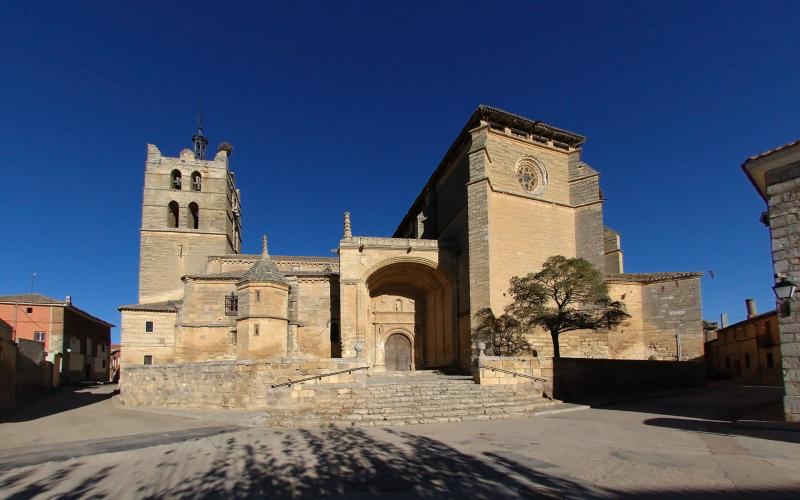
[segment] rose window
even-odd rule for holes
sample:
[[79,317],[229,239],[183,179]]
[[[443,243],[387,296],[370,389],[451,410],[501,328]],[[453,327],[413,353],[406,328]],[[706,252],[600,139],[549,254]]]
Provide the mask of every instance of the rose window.
[[533,191],[537,187],[538,181],[538,177],[535,171],[529,166],[523,164],[518,170],[517,176],[520,183],[526,191]]
[[547,175],[545,170],[538,161],[532,158],[522,158],[518,163],[516,168],[518,183],[528,192],[534,194],[538,194],[543,192],[547,183]]

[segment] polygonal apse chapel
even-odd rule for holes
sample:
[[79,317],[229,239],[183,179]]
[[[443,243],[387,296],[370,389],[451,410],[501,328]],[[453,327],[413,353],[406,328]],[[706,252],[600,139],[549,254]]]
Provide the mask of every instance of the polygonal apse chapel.
[[[487,106],[478,106],[390,237],[354,236],[349,214],[345,215],[343,235],[335,257],[270,256],[265,238],[261,255],[241,254],[242,223],[239,190],[229,163],[231,147],[223,143],[212,160],[205,157],[207,141],[200,130],[194,138],[194,150],[184,149],[177,158],[163,156],[156,146],[148,144],[142,210],[138,303],[122,306],[122,366],[224,360],[360,358],[375,371],[441,368],[469,371],[476,312],[488,306],[499,315],[511,299],[507,293],[510,278],[538,271],[549,256],[583,257],[604,272],[612,299],[624,301],[632,318],[607,332],[571,332],[560,336],[562,357],[681,360],[703,356],[699,272],[624,273],[619,234],[605,225],[598,172],[581,160],[583,136]],[[550,335],[538,330],[530,338],[540,356],[553,356]]]

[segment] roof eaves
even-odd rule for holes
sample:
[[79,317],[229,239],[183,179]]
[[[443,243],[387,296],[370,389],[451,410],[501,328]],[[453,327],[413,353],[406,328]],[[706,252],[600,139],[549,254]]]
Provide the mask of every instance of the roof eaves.
[[78,308],[71,304],[67,304],[66,308],[88,319],[101,324],[110,328],[117,325],[112,324],[93,315],[79,308]]
[[773,310],[768,311],[749,318],[745,318],[745,319],[738,322],[730,325],[723,328],[718,328],[717,332],[722,332],[733,328],[738,327],[753,321],[765,318],[772,315],[777,315],[777,310],[773,309]]
[[558,141],[577,147],[585,143],[585,137],[575,133],[549,125],[540,121],[536,121],[490,106],[481,104],[475,110],[449,147],[447,151],[417,196],[412,203],[393,233],[396,238],[411,218],[416,216],[415,207],[421,204],[425,194],[440,176],[452,158],[464,142],[467,133],[484,119],[490,116],[498,119],[507,120],[516,126],[527,126],[535,133],[541,135],[542,131],[552,135],[554,139],[558,136]]
[[606,281],[621,283],[651,283],[665,281],[692,279],[701,277],[705,274],[701,272],[661,272],[659,273],[632,273],[610,274],[606,274]]

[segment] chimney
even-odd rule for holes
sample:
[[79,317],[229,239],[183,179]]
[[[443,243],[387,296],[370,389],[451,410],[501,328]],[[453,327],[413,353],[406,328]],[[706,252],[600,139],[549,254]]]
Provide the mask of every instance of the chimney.
[[757,315],[757,312],[755,300],[753,298],[749,298],[745,300],[747,315],[748,319],[753,317]]
[[70,305],[72,304],[72,300],[70,295],[66,295],[65,298],[65,302]]
[[728,325],[728,314],[723,312],[720,316],[720,328],[726,328]]

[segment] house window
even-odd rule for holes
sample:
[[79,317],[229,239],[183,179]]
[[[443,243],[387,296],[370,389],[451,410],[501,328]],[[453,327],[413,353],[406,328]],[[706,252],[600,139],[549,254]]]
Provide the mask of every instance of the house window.
[[46,333],[42,331],[36,331],[34,334],[34,340],[37,341],[41,342],[45,342]]
[[750,368],[750,357],[749,353],[745,353],[745,366],[746,368]]
[[26,313],[29,314],[33,313],[33,308],[31,307],[27,307],[26,309]]
[[225,296],[225,314],[228,316],[236,316],[238,313],[238,297],[233,293]]
[[102,368],[104,368],[104,370],[106,366],[106,362],[103,358],[102,363]]
[[256,302],[260,301],[260,291],[256,290],[255,293],[255,300]]
[[145,326],[145,332],[148,333],[152,333],[154,330],[154,325],[152,321],[146,321]]
[[152,365],[153,357],[152,355],[145,355],[144,358],[143,364],[146,365]]
[[256,324],[254,326],[254,336],[258,336],[260,335],[259,326],[260,325]]
[[231,345],[236,345],[237,343],[237,331],[233,330],[229,332],[228,333],[228,344]]
[[766,352],[766,363],[768,368],[773,368],[774,366],[774,361],[773,354],[772,352],[768,352],[767,354]]

